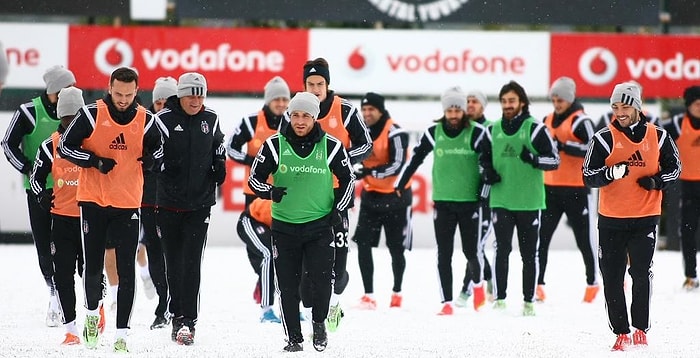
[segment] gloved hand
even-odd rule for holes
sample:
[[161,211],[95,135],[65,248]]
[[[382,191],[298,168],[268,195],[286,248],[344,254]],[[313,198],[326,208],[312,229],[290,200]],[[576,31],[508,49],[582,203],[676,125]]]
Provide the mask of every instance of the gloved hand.
[[331,214],[331,226],[335,227],[338,226],[343,225],[343,217],[340,211],[339,211],[335,208],[333,208]]
[[102,157],[96,157],[94,167],[98,169],[102,174],[106,174],[110,172],[114,167],[117,164],[115,160],[110,158]]
[[288,188],[284,187],[274,187],[274,185],[270,191],[270,196],[272,201],[278,203],[282,200],[283,196],[287,194],[286,189]]
[[153,171],[156,162],[152,155],[148,154],[137,159],[142,163],[143,172],[144,171]]
[[501,178],[499,174],[492,168],[487,168],[489,169],[484,169],[481,175],[482,179],[482,180],[485,184],[492,185],[497,183],[501,181]]
[[649,191],[655,189],[659,189],[661,186],[661,179],[655,176],[645,176],[647,177],[642,177],[637,180],[638,185],[645,189]]
[[362,178],[371,174],[371,169],[366,168],[360,163],[355,163],[357,164],[353,164],[353,172],[357,180],[362,179]]
[[214,179],[215,181],[218,186],[222,185],[226,178],[226,164],[225,160],[217,159],[213,161],[212,170],[214,175]]
[[538,163],[538,158],[531,153],[524,145],[520,154],[520,159],[524,162],[533,166],[533,167],[537,167]]
[[36,199],[38,203],[41,208],[47,211],[51,211],[49,210],[54,207],[53,201],[55,197],[52,189],[46,189],[42,191],[36,196]]
[[607,179],[612,180],[617,180],[625,177],[629,174],[629,170],[628,166],[626,162],[620,162],[608,168],[605,173]]

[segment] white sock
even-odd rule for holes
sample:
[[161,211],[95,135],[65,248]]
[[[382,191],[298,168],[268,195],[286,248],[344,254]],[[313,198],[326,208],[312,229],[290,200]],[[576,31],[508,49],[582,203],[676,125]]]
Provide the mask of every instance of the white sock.
[[365,297],[366,296],[370,298],[373,299],[374,297],[373,293],[365,293]]
[[140,275],[142,279],[146,279],[150,278],[150,274],[149,272],[148,265],[144,265],[139,267]]
[[118,292],[118,285],[113,285],[115,286],[109,286],[109,295],[111,299],[112,302],[117,302]]
[[266,305],[268,306],[262,306],[261,309],[262,314],[266,313],[267,311],[272,310],[272,306],[270,305]]
[[78,334],[77,326],[75,320],[72,321],[64,324],[64,328],[65,327],[67,333],[70,333],[77,336]]
[[115,341],[121,338],[126,339],[128,332],[129,329],[127,328],[117,328],[116,330],[115,337]]
[[86,310],[86,315],[89,316],[94,316],[99,317],[99,306],[98,308],[93,310],[87,309]]
[[330,307],[335,306],[339,304],[340,295],[333,293],[330,299]]

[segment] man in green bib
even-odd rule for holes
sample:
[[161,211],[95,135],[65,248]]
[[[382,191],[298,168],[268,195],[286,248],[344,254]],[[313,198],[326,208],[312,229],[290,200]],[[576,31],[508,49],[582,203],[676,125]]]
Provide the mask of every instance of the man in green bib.
[[[290,352],[303,351],[303,338],[299,316],[299,288],[302,272],[302,262],[313,285],[312,310],[313,346],[318,351],[323,351],[328,343],[325,322],[328,315],[332,284],[334,277],[333,269],[335,248],[333,226],[342,220],[340,213],[348,207],[354,192],[354,177],[347,152],[339,140],[325,133],[316,121],[320,111],[320,100],[309,92],[300,92],[293,97],[288,106],[289,122],[284,121],[280,131],[265,140],[252,165],[248,185],[258,197],[272,201],[272,232],[274,263],[280,294],[284,326],[288,344],[283,349]],[[339,189],[333,189],[333,174],[338,178]],[[275,185],[268,184],[267,179],[271,174]]]
[[481,184],[479,173],[478,157],[485,147],[490,147],[490,141],[486,127],[467,117],[467,95],[458,87],[453,87],[446,90],[440,97],[444,115],[425,131],[414,149],[410,162],[405,166],[394,185],[397,194],[403,188],[429,153],[434,152],[432,175],[432,198],[434,202],[434,227],[437,247],[438,269],[440,283],[442,308],[437,315],[450,315],[454,314],[452,260],[455,232],[459,226],[462,250],[468,262],[468,271],[474,294],[474,309],[479,310],[485,303],[485,297],[478,242],[481,231],[481,212],[479,202],[479,191]]
[[505,309],[509,255],[512,249],[513,228],[517,228],[518,243],[523,264],[523,297],[524,301],[523,316],[535,316],[533,301],[538,271],[537,251],[538,247],[541,213],[545,206],[544,171],[557,169],[559,162],[558,152],[545,125],[532,117],[529,112],[529,101],[524,89],[517,82],[511,81],[502,87],[499,96],[503,116],[490,127],[493,148],[484,152],[480,159],[482,170],[482,178],[486,184],[491,185],[489,202],[491,209],[496,241],[495,269],[496,281],[494,286],[496,297],[494,308]]
[[[58,65],[48,69],[42,77],[46,85],[46,91],[29,102],[22,104],[19,109],[15,111],[2,142],[2,147],[6,157],[12,166],[23,175],[26,193],[32,234],[38,256],[40,269],[50,293],[49,307],[46,319],[47,326],[55,327],[62,324],[62,316],[53,282],[54,271],[51,250],[51,216],[50,211],[41,207],[30,189],[29,178],[38,149],[42,142],[58,129],[60,122],[56,112],[57,108],[58,94],[61,89],[72,86],[77,82],[74,75],[70,70]],[[46,189],[52,189],[54,184],[50,174],[46,183]]]

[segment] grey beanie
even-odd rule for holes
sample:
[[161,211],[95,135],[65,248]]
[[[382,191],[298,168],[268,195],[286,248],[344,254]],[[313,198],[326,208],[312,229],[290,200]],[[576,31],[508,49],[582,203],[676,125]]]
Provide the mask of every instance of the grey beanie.
[[573,79],[566,77],[560,77],[553,82],[551,86],[549,95],[550,99],[554,96],[558,97],[569,103],[573,103],[576,97],[576,85]]
[[178,93],[178,89],[177,82],[174,78],[167,76],[169,77],[161,77],[156,80],[154,88],[152,94],[152,98],[153,102],[166,99]]
[[189,72],[181,75],[178,80],[177,91],[177,97],[179,98],[187,96],[201,96],[206,97],[207,93],[207,83],[205,78],[202,74],[195,72]]
[[268,81],[264,88],[264,102],[266,105],[275,99],[280,98],[284,98],[290,100],[291,96],[289,87],[285,80],[281,76],[276,76],[269,81]]
[[74,116],[78,111],[81,107],[85,105],[81,90],[75,87],[68,87],[60,90],[58,95],[57,110],[57,114],[58,118],[62,118],[68,116]]
[[290,115],[295,111],[302,111],[311,114],[314,119],[318,119],[317,118],[320,112],[320,101],[317,96],[309,92],[298,92],[290,101],[289,105],[287,110]]
[[60,65],[56,65],[46,70],[43,76],[43,79],[46,85],[46,94],[53,94],[57,93],[62,89],[74,85],[76,82],[75,76],[71,71]]
[[467,102],[467,96],[460,87],[456,86],[448,89],[441,95],[441,101],[444,112],[449,108],[456,107],[461,109],[466,112]]
[[488,104],[486,95],[482,92],[478,90],[472,90],[467,93],[467,98],[472,97],[474,97],[485,109],[487,105]]
[[616,85],[613,90],[612,94],[610,98],[610,104],[618,103],[622,103],[626,105],[629,105],[641,112],[642,110],[641,92],[639,86],[633,83],[625,82]]

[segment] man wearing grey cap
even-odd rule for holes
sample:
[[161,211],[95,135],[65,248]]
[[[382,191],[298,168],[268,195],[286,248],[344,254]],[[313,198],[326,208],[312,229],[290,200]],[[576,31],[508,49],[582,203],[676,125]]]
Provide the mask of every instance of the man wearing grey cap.
[[163,150],[164,154],[163,171],[157,175],[157,227],[165,256],[168,285],[171,297],[169,309],[173,317],[171,339],[179,344],[190,345],[194,343],[196,325],[198,321],[201,263],[204,252],[212,207],[215,203],[216,188],[222,184],[226,177],[225,152],[223,144],[224,136],[220,128],[219,115],[203,103],[207,94],[207,81],[201,73],[189,72],[181,75],[178,80],[177,95],[169,97],[163,110],[157,114],[163,125],[164,141]]
[[529,111],[530,102],[524,88],[515,81],[510,81],[501,88],[499,95],[503,116],[490,127],[492,146],[483,152],[479,162],[482,168],[482,181],[490,186],[489,204],[491,208],[496,240],[495,270],[496,278],[494,287],[496,296],[493,308],[504,310],[507,293],[509,258],[512,248],[513,232],[516,228],[522,264],[522,274],[523,316],[535,316],[534,297],[537,275],[537,248],[539,237],[541,211],[545,208],[544,171],[557,169],[559,162],[556,146],[552,142],[547,127],[532,117]]
[[562,216],[566,214],[569,224],[573,231],[577,246],[582,256],[585,267],[586,280],[587,284],[582,301],[589,303],[594,300],[599,290],[597,279],[597,261],[594,255],[595,238],[590,226],[590,209],[589,204],[592,200],[590,190],[584,185],[581,172],[584,157],[588,148],[588,144],[594,133],[593,121],[585,114],[583,106],[575,97],[576,84],[570,77],[560,77],[552,83],[549,95],[554,108],[553,112],[546,116],[543,121],[551,134],[559,150],[560,164],[556,170],[545,172],[546,209],[542,213],[539,245],[538,249],[539,267],[538,283],[536,291],[536,301],[545,302],[545,272],[547,264],[549,247],[554,233]]
[[[617,337],[612,350],[626,350],[630,344],[647,345],[646,333],[650,327],[649,306],[652,289],[651,284],[652,273],[651,268],[655,249],[657,228],[661,212],[662,191],[677,181],[682,170],[677,147],[666,131],[649,123],[642,113],[642,103],[639,88],[632,83],[620,83],[614,87],[610,100],[615,117],[612,123],[595,134],[592,140],[583,164],[583,180],[588,187],[599,188],[598,222],[599,240],[598,252],[609,326]],[[632,338],[624,289],[624,279],[629,257],[629,270],[633,283],[631,314],[631,326],[635,328]]]
[[[54,272],[50,245],[51,225],[51,216],[48,210],[40,207],[30,189],[29,176],[40,144],[58,128],[60,121],[56,113],[56,106],[59,91],[64,88],[72,86],[77,82],[72,72],[64,67],[59,65],[48,68],[43,77],[47,90],[30,102],[22,104],[12,117],[6,133],[1,143],[6,157],[12,166],[18,171],[24,175],[24,186],[27,193],[27,199],[31,229],[39,260],[40,269],[50,293],[50,299],[46,322],[47,326],[57,326],[61,324],[61,317],[52,277]],[[53,178],[49,176],[46,184],[47,188],[53,188]]]
[[[595,130],[597,131],[608,126],[614,119],[614,115],[613,111],[609,111],[602,115],[597,123]],[[642,111],[648,122],[655,125],[659,125],[660,121],[660,118],[647,110],[648,109],[642,108]],[[643,88],[637,81],[631,80],[626,82],[633,85],[638,86],[640,93],[640,97],[643,93]]]
[[[279,130],[281,124],[290,99],[290,91],[287,83],[281,76],[275,76],[267,82],[264,88],[264,106],[256,112],[250,113],[242,118],[240,124],[230,136],[226,145],[227,154],[232,160],[245,166],[245,175],[242,183],[246,210],[255,197],[255,195],[248,185],[248,178],[250,174],[250,167],[259,149],[264,141]],[[269,266],[272,261],[264,259],[268,250],[264,249],[267,244],[262,242],[246,241],[248,259],[258,278],[253,294],[254,298],[261,306],[261,322],[279,322],[279,318],[275,316],[272,306],[274,302],[275,288],[273,276],[264,274],[273,272]],[[253,240],[257,240],[257,236],[251,236]]]
[[[303,268],[313,288],[311,298],[312,307],[313,346],[318,351],[323,351],[327,344],[325,321],[328,316],[332,285],[335,248],[333,226],[342,220],[341,214],[350,204],[354,191],[354,178],[347,152],[340,141],[323,131],[317,121],[320,110],[318,97],[309,92],[300,92],[293,97],[288,108],[290,123],[284,123],[279,133],[268,138],[261,147],[253,163],[248,183],[258,197],[272,201],[272,238],[276,254],[274,260],[288,345],[283,350],[293,352],[303,350],[303,341],[299,313],[299,289]],[[338,188],[334,190],[333,179],[335,175],[338,181]],[[274,180],[274,185],[267,183],[270,174]]]
[[126,341],[131,319],[135,289],[135,263],[140,227],[140,210],[143,191],[143,171],[154,170],[162,159],[162,138],[154,116],[135,101],[138,89],[138,74],[132,68],[120,67],[111,73],[108,92],[103,98],[81,108],[73,121],[61,137],[58,148],[60,155],[69,161],[81,167],[78,190],[76,196],[80,206],[85,262],[84,277],[86,316],[83,333],[84,343],[87,348],[96,350],[101,331],[98,327],[99,307],[103,291],[102,280],[106,242],[115,242],[117,271],[119,276],[115,339],[113,349],[117,352],[128,352]]
[[402,170],[394,184],[395,192],[400,193],[429,153],[434,152],[432,172],[432,199],[434,203],[434,227],[437,246],[437,265],[441,292],[441,309],[437,315],[454,315],[452,262],[455,231],[459,226],[462,250],[466,258],[474,295],[473,308],[478,311],[485,303],[485,289],[482,278],[481,264],[479,260],[479,237],[481,233],[481,216],[479,191],[481,184],[477,157],[490,146],[490,139],[485,127],[466,116],[467,96],[459,87],[450,87],[441,96],[443,115],[422,134],[408,164]]
[[[31,189],[37,198],[39,205],[52,212],[52,221],[51,240],[53,244],[54,279],[64,319],[65,338],[61,345],[80,345],[80,340],[76,322],[76,298],[74,277],[77,269],[79,277],[83,275],[83,251],[81,241],[80,211],[76,197],[80,171],[80,167],[55,154],[60,136],[70,124],[78,111],[84,104],[81,90],[74,87],[66,87],[59,92],[57,107],[57,114],[61,121],[57,131],[44,141],[39,148],[30,178]],[[57,184],[52,188],[46,188],[47,178],[52,175]],[[102,313],[97,327],[104,327],[104,315]]]

